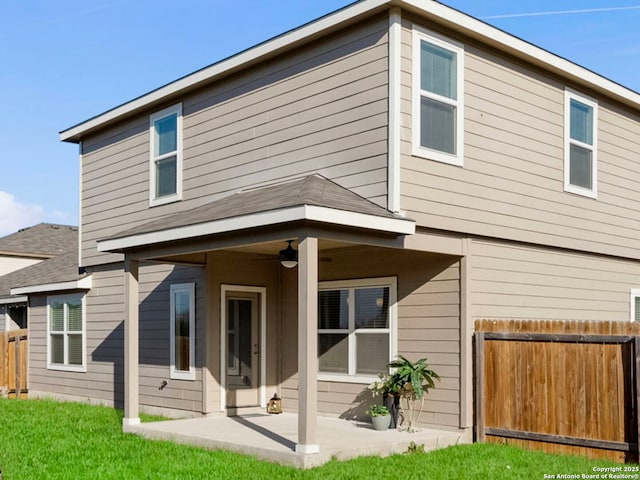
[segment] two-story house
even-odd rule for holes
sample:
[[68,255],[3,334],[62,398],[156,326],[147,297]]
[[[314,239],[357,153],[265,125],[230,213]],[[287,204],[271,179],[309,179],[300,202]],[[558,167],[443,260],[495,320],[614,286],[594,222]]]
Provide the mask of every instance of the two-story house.
[[139,409],[178,416],[244,412],[262,406],[275,390],[299,419],[298,452],[316,452],[316,415],[340,416],[360,408],[356,399],[396,355],[426,358],[443,379],[427,398],[422,424],[469,432],[473,424],[472,356],[474,318],[633,320],[640,279],[639,197],[640,95],[569,61],[432,0],[363,0],[196,72],[63,131],[60,139],[80,144],[81,186],[80,265],[91,277],[91,290],[35,297],[31,304],[31,392],[125,406],[124,428],[139,422]]

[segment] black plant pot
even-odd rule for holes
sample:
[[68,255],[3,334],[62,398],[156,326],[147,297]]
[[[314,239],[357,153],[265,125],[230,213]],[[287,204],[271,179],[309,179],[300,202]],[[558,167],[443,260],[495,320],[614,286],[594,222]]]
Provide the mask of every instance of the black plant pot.
[[389,429],[393,429],[397,428],[398,422],[398,417],[400,406],[400,397],[398,396],[387,394],[383,394],[383,403],[388,409],[391,415],[391,420],[390,424]]

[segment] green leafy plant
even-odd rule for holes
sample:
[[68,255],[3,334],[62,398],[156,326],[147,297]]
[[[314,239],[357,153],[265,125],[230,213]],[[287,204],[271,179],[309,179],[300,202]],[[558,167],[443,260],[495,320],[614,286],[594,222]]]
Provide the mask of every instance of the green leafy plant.
[[387,407],[383,405],[375,404],[370,407],[370,409],[366,411],[367,414],[373,417],[389,415],[389,411]]
[[397,370],[391,375],[387,383],[387,387],[390,393],[398,392],[403,396],[415,397],[417,399],[423,399],[425,393],[430,389],[435,388],[435,380],[440,380],[439,374],[429,368],[425,357],[413,362],[403,356],[399,356],[398,359],[390,363],[388,366]]
[[424,444],[416,444],[415,441],[411,441],[409,445],[405,454],[413,454],[426,453]]
[[440,379],[439,375],[429,367],[425,358],[412,362],[405,357],[401,356],[389,364],[389,368],[394,368],[395,372],[385,377],[383,384],[381,388],[389,394],[398,395],[405,405],[407,425],[403,429],[410,432],[417,431],[417,422],[419,417],[422,412],[424,404],[424,396],[426,392],[435,387],[435,381]]

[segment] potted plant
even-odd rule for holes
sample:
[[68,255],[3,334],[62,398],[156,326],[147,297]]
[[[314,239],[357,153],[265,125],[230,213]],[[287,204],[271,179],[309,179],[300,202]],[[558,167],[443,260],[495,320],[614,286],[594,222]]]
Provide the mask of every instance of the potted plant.
[[396,390],[404,401],[408,415],[406,419],[408,423],[405,429],[411,432],[417,430],[416,424],[424,406],[424,396],[430,389],[435,388],[435,380],[440,380],[439,375],[434,371],[430,369],[425,358],[412,362],[403,356],[399,356],[398,359],[390,363],[389,367],[395,369],[387,382],[390,389]]
[[374,429],[380,431],[388,429],[390,424],[391,418],[388,408],[384,405],[374,404],[366,413],[372,416],[372,422]]

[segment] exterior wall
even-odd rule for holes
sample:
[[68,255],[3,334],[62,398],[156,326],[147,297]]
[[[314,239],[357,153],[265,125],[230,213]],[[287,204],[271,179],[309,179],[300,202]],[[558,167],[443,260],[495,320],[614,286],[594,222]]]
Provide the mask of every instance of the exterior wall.
[[[459,259],[416,252],[389,250],[370,247],[354,247],[345,249],[322,252],[321,257],[330,257],[333,261],[320,263],[320,281],[393,276],[397,276],[398,296],[398,353],[413,359],[427,357],[429,363],[442,378],[436,389],[428,394],[421,423],[456,428],[460,426],[460,282]],[[297,330],[296,277],[294,272],[283,272],[283,334],[285,338],[283,345],[283,366],[282,393],[286,410],[294,412],[297,408]],[[321,381],[318,386],[318,410],[320,414],[345,418],[365,418],[364,412],[373,401],[366,384]]]
[[640,262],[601,256],[498,241],[477,239],[472,241],[470,254],[471,281],[471,315],[473,319],[510,319],[630,321],[630,288],[640,288]]
[[280,319],[280,271],[282,270],[276,258],[262,255],[243,254],[235,252],[224,251],[208,253],[210,313],[208,320],[210,347],[208,353],[209,361],[208,366],[211,377],[207,384],[207,399],[206,412],[220,411],[224,406],[220,406],[220,359],[221,285],[234,285],[266,288],[267,313],[266,337],[266,351],[261,353],[266,356],[266,378],[265,383],[267,400],[278,390],[279,374],[281,359],[279,354],[283,343]]
[[[82,262],[84,266],[122,260],[119,255],[97,253],[95,242],[159,217],[193,208],[231,194],[243,188],[316,173],[321,174],[386,207],[388,71],[387,17],[379,17],[264,65],[233,76],[171,103],[183,102],[183,201],[149,209],[149,115],[138,116],[83,140],[82,169]],[[159,105],[152,113],[167,105]]]
[[4,256],[0,255],[0,276],[2,276],[12,272],[26,267],[32,265],[36,264],[42,261],[41,259],[26,258],[13,256]]
[[[202,384],[204,305],[205,286],[203,269],[179,267],[142,265],[140,269],[140,402],[142,410],[148,407],[171,414],[187,411],[183,415],[202,411]],[[30,300],[29,336],[30,348],[29,377],[31,391],[84,400],[123,407],[123,381],[124,369],[123,346],[123,301],[124,297],[122,265],[115,264],[92,270],[93,287],[86,297],[86,372],[70,372],[47,369],[46,308],[47,296],[31,295]],[[196,281],[196,381],[171,380],[169,376],[169,284]],[[166,379],[169,383],[165,389],[159,391],[160,382]]]
[[[640,114],[626,111],[587,91],[567,85],[599,100],[598,141],[598,200],[564,192],[564,84],[561,79],[551,77],[452,33],[446,35],[465,44],[464,94],[464,167],[458,167],[411,155],[412,38],[412,18],[405,17],[402,30],[402,111],[401,208],[420,225],[446,230],[640,259],[640,224],[634,212],[640,210],[640,198],[633,193],[640,178],[639,160],[635,153],[640,147]],[[437,31],[437,27],[422,22],[424,27]]]

